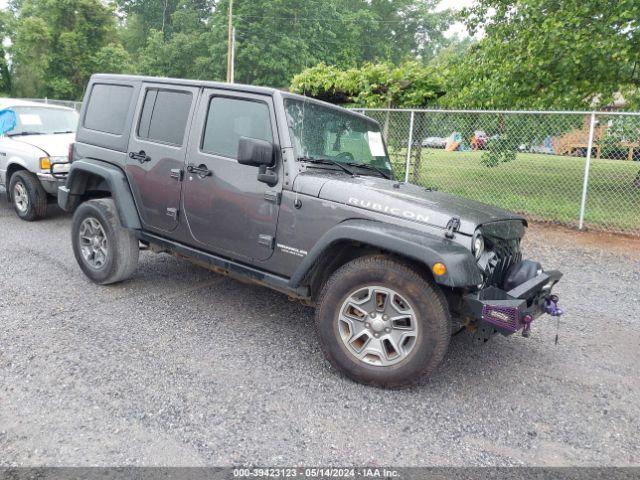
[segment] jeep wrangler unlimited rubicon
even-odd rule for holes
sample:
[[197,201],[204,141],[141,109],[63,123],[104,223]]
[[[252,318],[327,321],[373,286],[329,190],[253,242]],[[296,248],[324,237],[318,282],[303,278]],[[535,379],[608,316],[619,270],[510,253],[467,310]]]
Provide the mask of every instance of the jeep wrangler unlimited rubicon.
[[506,335],[522,330],[527,336],[532,320],[542,314],[560,315],[552,288],[562,275],[556,271],[544,271],[538,263],[521,258],[520,244],[527,222],[521,217],[499,209],[432,190],[395,181],[379,125],[368,117],[322,102],[268,88],[198,81],[95,74],[87,87],[68,177],[57,198],[65,211],[78,206],[73,217],[72,240],[74,253],[83,272],[97,284],[110,284],[130,278],[136,268],[140,245],[187,259],[221,273],[270,287],[315,306],[317,333],[325,355],[334,367],[356,381],[386,387],[403,386],[434,370],[442,360],[452,334],[452,318],[483,342],[496,332]]

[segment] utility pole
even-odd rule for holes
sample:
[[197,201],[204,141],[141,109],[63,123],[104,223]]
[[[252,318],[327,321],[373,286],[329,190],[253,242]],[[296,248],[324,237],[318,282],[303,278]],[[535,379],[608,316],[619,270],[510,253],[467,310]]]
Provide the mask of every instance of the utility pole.
[[236,30],[233,26],[232,31],[231,63],[230,66],[230,83],[234,83],[235,71],[235,60],[236,38]]
[[233,83],[233,47],[234,40],[233,23],[233,0],[229,0],[228,13],[228,41],[227,64],[227,83]]

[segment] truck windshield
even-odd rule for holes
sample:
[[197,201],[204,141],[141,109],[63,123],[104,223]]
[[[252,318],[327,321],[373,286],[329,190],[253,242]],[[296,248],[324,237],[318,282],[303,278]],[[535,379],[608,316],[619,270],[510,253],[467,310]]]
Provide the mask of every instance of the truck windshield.
[[54,134],[75,133],[78,121],[78,114],[73,110],[34,106],[22,106],[10,108],[16,113],[16,124],[14,128],[5,134],[8,136]]
[[365,119],[349,112],[322,106],[315,103],[296,99],[285,99],[285,105],[289,129],[297,158],[303,160],[329,160],[350,166],[350,170],[357,170],[358,174],[392,177],[391,165],[386,152],[379,127],[375,121]]

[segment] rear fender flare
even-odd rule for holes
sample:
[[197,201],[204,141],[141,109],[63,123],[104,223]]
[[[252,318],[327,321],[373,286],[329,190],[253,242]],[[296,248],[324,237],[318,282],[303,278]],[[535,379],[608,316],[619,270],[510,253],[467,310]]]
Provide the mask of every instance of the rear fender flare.
[[102,161],[90,159],[78,159],[73,162],[66,180],[65,186],[59,188],[58,197],[59,206],[64,210],[69,210],[73,197],[81,196],[85,194],[87,187],[87,180],[90,175],[103,179],[108,188],[115,203],[121,223],[126,228],[140,230],[142,227],[135,202],[126,175],[122,169],[114,165]]

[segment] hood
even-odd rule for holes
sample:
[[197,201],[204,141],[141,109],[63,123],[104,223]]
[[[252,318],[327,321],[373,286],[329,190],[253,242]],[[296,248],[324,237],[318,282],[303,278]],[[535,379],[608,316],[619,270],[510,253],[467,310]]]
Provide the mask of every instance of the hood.
[[69,144],[75,141],[75,134],[54,134],[50,135],[36,135],[18,136],[12,137],[12,140],[39,148],[41,150],[47,155],[51,157],[67,157],[68,155]]
[[507,220],[515,220],[526,224],[523,217],[502,209],[442,192],[432,191],[415,185],[401,184],[396,188],[397,182],[375,177],[365,176],[352,177],[320,174],[306,172],[297,178],[295,187],[296,191],[314,190],[318,192],[317,196],[322,199],[345,204],[417,222],[445,228],[452,217],[460,217],[460,232],[471,236],[478,226],[488,223]]

